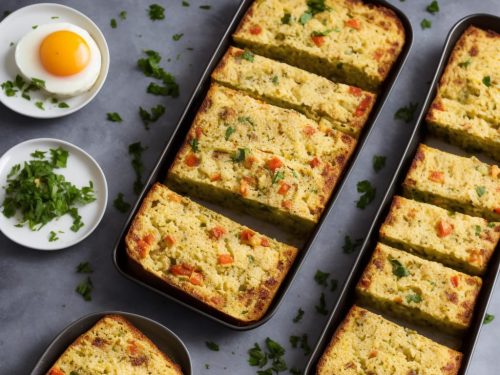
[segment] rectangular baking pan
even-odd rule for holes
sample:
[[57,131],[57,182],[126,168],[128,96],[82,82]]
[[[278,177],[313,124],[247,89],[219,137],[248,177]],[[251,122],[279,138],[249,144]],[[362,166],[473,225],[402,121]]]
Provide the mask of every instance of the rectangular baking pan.
[[[331,197],[318,224],[309,237],[305,241],[292,267],[288,273],[264,317],[258,321],[247,325],[239,325],[229,320],[225,317],[190,298],[145,282],[137,276],[127,263],[126,250],[124,239],[131,223],[150,187],[156,182],[164,182],[168,169],[172,163],[189,130],[196,113],[204,98],[210,85],[210,76],[232,42],[232,34],[236,29],[253,0],[242,0],[228,28],[219,43],[174,130],[145,185],[122,230],[113,251],[113,261],[120,274],[131,280],[187,307],[228,327],[238,330],[248,330],[258,327],[270,319],[277,309],[314,242],[329,212],[333,209],[336,199],[343,187],[347,177],[355,164],[357,157],[364,145],[381,109],[405,63],[413,40],[413,35],[411,25],[407,17],[398,9],[383,0],[372,0],[367,3],[383,6],[393,10],[401,21],[405,30],[406,40],[399,57],[381,88],[376,102],[366,124],[355,151],[346,167],[344,174]],[[255,225],[253,229],[260,230]]]
[[[389,211],[393,196],[401,193],[401,185],[409,169],[419,144],[424,143],[434,147],[460,154],[465,154],[465,152],[436,138],[428,133],[425,122],[425,117],[436,94],[438,84],[454,46],[467,27],[473,25],[500,33],[500,18],[492,15],[484,14],[476,14],[465,17],[455,24],[449,33],[435,74],[423,106],[417,120],[416,126],[411,136],[400,163],[377,212],[371,227],[356,259],[352,270],[346,280],[340,294],[306,366],[304,374],[311,375],[315,374],[317,364],[339,326],[356,300],[355,287],[370,259],[375,248],[378,238],[378,232]],[[421,333],[439,342],[456,348],[464,354],[459,374],[463,375],[467,373],[483,322],[486,311],[500,267],[500,244],[496,249],[491,259],[486,273],[483,277],[483,284],[477,302],[472,323],[467,332],[461,337],[450,337],[449,335],[437,333],[433,330],[411,324],[402,320],[396,320],[396,322],[415,329]],[[490,163],[494,161],[480,155],[476,156]]]

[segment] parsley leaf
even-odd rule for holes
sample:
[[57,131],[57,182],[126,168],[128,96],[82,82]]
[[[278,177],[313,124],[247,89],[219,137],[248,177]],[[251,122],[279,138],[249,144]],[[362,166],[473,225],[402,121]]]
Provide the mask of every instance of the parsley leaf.
[[323,315],[327,315],[328,314],[328,310],[326,308],[326,304],[325,295],[322,291],[320,298],[319,304],[314,306],[317,312]]
[[53,242],[59,240],[58,236],[57,236],[56,232],[52,231],[51,231],[49,235],[49,239],[48,240],[49,242]]
[[356,207],[363,209],[364,209],[375,199],[376,193],[376,188],[374,188],[368,180],[364,180],[357,183],[357,189],[358,193],[362,193],[359,200],[356,203]]
[[363,239],[356,239],[354,242],[348,234],[344,238],[344,244],[342,247],[344,253],[349,254],[355,252],[358,247],[363,243]]
[[117,23],[116,19],[112,18],[110,21],[110,24],[111,28],[115,28],[113,29],[117,28]]
[[144,167],[142,160],[142,154],[147,148],[142,146],[141,142],[137,142],[129,145],[128,152],[132,157],[131,163],[134,170],[136,174],[136,179],[134,182],[134,191],[137,195],[141,192],[143,185],[142,178],[142,174]]
[[458,63],[458,66],[462,68],[467,68],[471,63],[471,59],[468,59],[462,62]]
[[154,95],[177,97],[179,96],[179,87],[173,75],[167,72],[158,65],[161,61],[161,57],[157,51],[151,50],[143,51],[148,57],[139,59],[137,63],[140,71],[144,73],[145,76],[154,78],[162,82],[163,86],[153,82],[149,84],[146,91]]
[[149,6],[149,18],[153,21],[159,20],[163,20],[165,17],[164,13],[165,9],[165,8],[158,4],[153,4]]
[[246,148],[239,148],[237,152],[234,154],[231,157],[234,162],[242,163],[241,162],[245,161],[246,157],[249,152],[250,151]]
[[92,281],[90,277],[87,277],[86,280],[82,281],[81,283],[77,285],[75,291],[82,296],[85,301],[91,301],[92,299],[91,293],[92,293],[94,287]]
[[248,351],[249,357],[248,362],[250,366],[257,366],[260,368],[264,367],[267,364],[268,360],[267,354],[262,350],[258,343],[255,343],[253,347]]
[[199,151],[198,140],[197,138],[193,138],[188,142],[191,147],[192,151],[195,153]]
[[314,279],[316,282],[318,284],[326,287],[327,285],[328,278],[330,274],[322,271],[318,269],[315,274]]
[[399,278],[406,277],[410,275],[409,271],[402,265],[402,263],[395,259],[391,259],[389,260],[392,266],[392,271],[395,276]]
[[69,108],[70,106],[65,102],[59,102],[58,104],[58,108]]
[[128,212],[131,207],[131,204],[125,201],[124,198],[124,194],[120,192],[114,200],[113,202],[113,206],[119,211],[123,213],[124,213]]
[[41,101],[36,101],[35,104],[35,106],[42,110],[45,110],[44,105],[45,104]]
[[376,155],[374,155],[373,158],[372,162],[373,168],[375,172],[379,172],[380,170],[384,168],[386,161],[386,156]]
[[426,9],[429,13],[434,14],[438,12],[440,10],[438,2],[435,0],[433,0],[426,8]]
[[429,20],[424,18],[421,22],[420,24],[422,29],[424,30],[432,27],[432,22]]
[[478,196],[478,197],[482,197],[487,191],[485,187],[483,186],[476,186],[476,188],[475,189]]
[[485,86],[490,87],[491,85],[491,77],[489,76],[484,76],[482,80],[482,82]]
[[93,273],[93,270],[89,262],[80,262],[76,268],[76,272],[78,273],[82,273],[87,274]]
[[283,171],[276,171],[273,176],[272,179],[272,184],[274,184],[281,180],[283,180],[285,176],[285,172]]
[[290,24],[291,22],[291,14],[289,12],[285,12],[283,17],[281,19],[282,24]]
[[172,38],[174,41],[178,41],[182,38],[184,34],[182,33],[177,33],[179,34],[174,34],[172,37]]
[[246,60],[250,62],[254,62],[254,54],[249,50],[245,49],[243,53],[240,56],[240,58]]
[[119,14],[119,18],[122,20],[126,20],[127,16],[127,12],[125,11],[121,11]]
[[113,122],[121,122],[123,121],[120,115],[116,112],[109,112],[111,113],[107,113],[107,120]]
[[303,309],[299,308],[297,311],[297,315],[294,317],[293,321],[294,323],[298,323],[303,317],[305,313]]
[[188,1],[182,1],[182,6],[187,7],[191,6],[190,5]]
[[486,314],[484,318],[483,323],[484,324],[488,324],[492,322],[495,318],[495,316],[491,314],[487,313]]
[[408,294],[406,297],[407,304],[408,303],[412,302],[416,303],[420,303],[422,301],[422,297],[418,294],[414,293],[416,294]]
[[229,140],[230,137],[235,131],[236,133],[236,129],[230,126],[226,129],[225,135],[225,139],[226,141]]
[[395,119],[404,121],[405,123],[409,123],[413,120],[415,112],[418,107],[418,103],[414,103],[410,102],[408,105],[400,108],[396,111],[394,117]]
[[219,345],[214,342],[208,341],[205,342],[205,343],[208,348],[213,351],[219,351]]
[[206,10],[212,9],[211,8],[211,6],[209,5],[202,5],[198,7],[201,9]]
[[139,107],[139,114],[142,121],[147,131],[149,128],[150,123],[154,123],[155,122],[164,114],[166,110],[165,106],[159,104],[156,106],[151,108],[150,112],[149,112],[145,109],[143,107]]

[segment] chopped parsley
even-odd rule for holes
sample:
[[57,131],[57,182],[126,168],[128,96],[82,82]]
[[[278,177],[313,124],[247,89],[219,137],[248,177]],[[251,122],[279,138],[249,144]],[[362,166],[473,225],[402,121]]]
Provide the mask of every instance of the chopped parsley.
[[311,20],[313,16],[311,12],[310,11],[306,11],[300,16],[299,21],[299,23],[303,25],[304,25]]
[[38,27],[38,25],[34,25],[33,24],[32,29],[37,29]]
[[252,348],[248,350],[249,358],[248,357],[248,362],[250,366],[256,366],[260,368],[264,367],[267,363],[268,361],[268,357],[266,353],[262,350],[258,343],[255,343],[253,347]]
[[318,269],[315,274],[314,279],[316,282],[318,284],[322,286],[327,286],[328,276],[329,278],[330,273],[322,272],[322,271]]
[[164,11],[165,13],[165,8],[158,4],[153,4],[149,6],[149,18],[153,21],[159,20],[163,20],[165,18]]
[[46,152],[42,152],[42,151],[37,150],[30,154],[30,156],[32,156],[34,158],[40,159],[44,159],[45,157]]
[[323,31],[314,31],[310,33],[311,37],[327,36],[329,34],[333,31],[339,32],[338,31],[340,30],[336,29],[327,29]]
[[111,113],[107,113],[107,120],[113,122],[121,122],[123,121],[120,115],[116,112],[109,112]]
[[229,140],[230,136],[236,131],[236,129],[230,126],[226,129],[225,135],[225,139],[226,141]]
[[231,158],[235,162],[241,163],[241,162],[245,161],[246,157],[249,152],[250,151],[246,148],[239,148],[238,151],[233,154]]
[[49,242],[53,242],[59,240],[59,237],[58,237],[56,232],[52,231],[51,231],[49,235],[49,239],[48,240]]
[[406,277],[410,275],[409,271],[402,265],[402,263],[395,259],[391,259],[389,260],[392,266],[392,272],[398,279],[404,277]]
[[289,370],[292,375],[303,375],[303,371],[298,369],[294,367]]
[[134,170],[136,174],[136,178],[133,185],[134,191],[137,195],[141,192],[143,185],[142,178],[142,174],[144,167],[142,160],[142,154],[147,148],[143,147],[140,142],[135,142],[137,143],[130,144],[128,150],[129,156],[130,154],[132,158],[131,163]]
[[373,168],[375,172],[379,172],[380,170],[384,168],[386,161],[386,156],[376,155],[374,155],[372,161]]
[[421,22],[420,24],[422,29],[424,30],[432,27],[432,22],[429,20],[424,18]]
[[293,318],[293,322],[296,323],[297,323],[302,320],[303,317],[305,313],[303,309],[302,308],[298,308],[296,316]]
[[41,101],[36,101],[35,104],[35,106],[42,110],[45,110],[44,105],[45,104]]
[[438,13],[440,9],[439,6],[438,2],[435,0],[433,0],[426,8],[427,12],[431,13],[432,14]]
[[14,87],[14,83],[11,81],[4,81],[0,86],[3,89],[6,96],[9,97],[15,96],[15,95],[17,91]]
[[247,123],[252,126],[256,126],[255,125],[251,117],[249,116],[239,116],[238,119],[239,122],[242,123]]
[[[32,89],[38,89],[45,88],[45,81],[37,78],[32,78],[31,81],[31,86],[33,86]],[[16,78],[17,80],[17,77]]]
[[187,7],[191,6],[190,5],[188,1],[182,1],[182,6]]
[[254,62],[254,55],[250,50],[246,49],[245,49],[243,53],[240,56],[241,59],[244,59],[250,62]]
[[248,352],[249,356],[248,362],[251,366],[255,366],[262,368],[267,365],[268,361],[271,360],[271,366],[265,370],[256,371],[258,375],[273,375],[273,373],[279,373],[287,370],[287,366],[284,358],[285,350],[279,343],[267,337],[265,341],[266,347],[266,351],[262,350],[260,346],[256,343],[254,345]]
[[120,192],[114,200],[113,202],[113,206],[119,211],[123,213],[124,213],[128,212],[131,207],[131,204],[125,201],[124,198],[124,194]]
[[394,117],[395,119],[404,121],[405,123],[409,123],[413,120],[415,112],[418,107],[418,103],[414,103],[410,102],[408,105],[400,108],[396,111]]
[[356,207],[361,208],[359,209],[364,209],[375,199],[376,193],[376,188],[374,188],[368,180],[364,180],[357,183],[357,191],[362,194],[359,199],[356,203]]
[[126,20],[127,16],[127,12],[125,11],[121,11],[119,14],[119,18],[122,20]]
[[70,214],[74,220],[71,229],[77,231],[83,224],[78,214],[77,206],[82,206],[95,201],[92,181],[87,187],[78,188],[66,180],[63,175],[56,174],[54,170],[60,168],[65,168],[69,154],[66,150],[59,148],[50,150],[50,160],[45,159],[45,152],[36,151],[32,154],[35,159],[24,163],[23,167],[19,164],[14,165],[7,177],[6,195],[2,204],[3,208],[2,213],[7,217],[13,217],[18,210],[22,215],[17,225],[23,227],[26,223],[32,231],[37,231],[49,222],[66,214]]
[[325,295],[322,291],[320,298],[319,304],[314,306],[316,307],[315,308],[318,313],[323,315],[327,315],[328,314],[328,310],[326,308],[326,302]]
[[76,272],[79,273],[88,274],[93,273],[93,270],[89,262],[82,262],[78,264],[76,268]]
[[350,254],[356,251],[359,246],[363,243],[363,239],[357,239],[353,241],[349,235],[344,236],[344,244],[342,247],[344,253],[349,254]]
[[274,184],[281,180],[283,180],[285,176],[285,172],[283,171],[276,171],[273,176],[272,179],[272,184]]
[[71,107],[65,102],[59,102],[57,106],[57,107],[62,109]]
[[491,85],[491,77],[489,76],[485,76],[484,78],[483,76],[482,82],[485,86],[490,87]]
[[276,74],[275,76],[273,76],[271,80],[274,85],[278,85],[279,83],[279,78]]
[[148,86],[146,91],[154,95],[177,97],[179,96],[179,87],[173,75],[167,72],[158,65],[161,61],[161,57],[158,52],[151,50],[143,51],[148,57],[139,59],[137,63],[140,71],[144,73],[145,76],[154,78],[161,81],[163,85],[152,82]]
[[110,24],[111,28],[115,28],[113,29],[117,28],[117,22],[115,18],[113,18],[110,20]]
[[82,296],[85,301],[91,301],[92,297],[91,294],[94,287],[92,281],[90,277],[87,277],[86,279],[79,284],[77,286],[75,290],[76,292]]
[[475,235],[479,237],[481,235],[482,231],[482,229],[480,225],[475,225]]
[[307,4],[308,8],[301,16],[298,21],[303,25],[304,25],[309,21],[311,20],[313,16],[324,11],[329,9],[325,4],[325,0],[307,0]]
[[306,356],[310,354],[311,350],[311,349],[308,343],[308,335],[306,334],[301,335],[303,336],[296,336],[294,335],[290,336],[289,341],[293,349],[300,347],[304,351],[304,355]]
[[149,112],[145,109],[143,107],[139,107],[139,115],[146,129],[149,130],[149,124],[155,122],[164,114],[166,110],[165,106],[159,104],[156,106],[151,108],[150,112]]
[[488,324],[492,322],[495,318],[495,316],[491,314],[487,313],[486,314],[484,318],[483,323],[484,324]]
[[462,68],[467,68],[471,63],[471,59],[468,59],[462,62],[458,63],[458,66]]
[[213,351],[219,351],[219,345],[214,342],[210,341],[206,341],[205,343],[208,348],[209,349]]
[[283,17],[281,19],[282,24],[290,24],[291,22],[291,14],[289,12],[285,12]]
[[210,5],[200,5],[199,8],[204,10],[208,10],[212,8],[211,7]]
[[193,138],[188,142],[191,147],[192,151],[195,153],[199,151],[199,147],[198,140],[197,138]]
[[182,38],[184,34],[182,33],[177,33],[179,34],[174,34],[172,37],[172,38],[174,41],[178,41]]
[[476,188],[475,189],[478,196],[478,197],[482,197],[487,191],[485,187],[483,186],[476,186]]
[[408,303],[412,302],[416,303],[420,303],[422,301],[422,297],[418,294],[414,293],[416,294],[408,294],[406,297],[407,304]]

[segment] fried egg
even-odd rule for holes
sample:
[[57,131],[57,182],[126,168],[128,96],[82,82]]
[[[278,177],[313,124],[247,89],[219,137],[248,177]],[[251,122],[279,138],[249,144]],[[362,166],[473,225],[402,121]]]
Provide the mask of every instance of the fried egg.
[[44,81],[45,85],[44,89],[49,93],[59,97],[70,97],[78,95],[88,90],[95,84],[101,69],[101,53],[96,43],[87,31],[75,25],[68,23],[52,23],[38,26],[24,36],[17,44],[15,52],[15,62],[22,75],[29,81],[35,78]]

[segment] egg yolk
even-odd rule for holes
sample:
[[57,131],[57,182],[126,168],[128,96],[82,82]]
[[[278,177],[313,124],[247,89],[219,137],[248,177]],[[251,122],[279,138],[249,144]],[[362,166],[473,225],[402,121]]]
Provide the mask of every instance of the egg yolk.
[[73,32],[64,30],[54,32],[45,37],[40,46],[39,54],[43,67],[50,73],[57,76],[68,76],[76,74],[82,71],[89,64],[90,58],[90,50],[88,45],[84,39],[79,35]]

